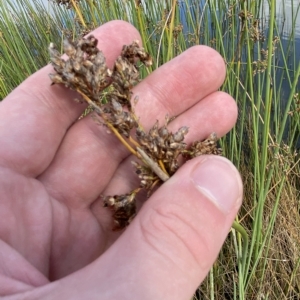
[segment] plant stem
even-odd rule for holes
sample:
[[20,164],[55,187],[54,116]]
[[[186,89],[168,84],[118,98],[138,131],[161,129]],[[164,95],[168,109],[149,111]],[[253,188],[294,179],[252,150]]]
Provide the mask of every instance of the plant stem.
[[172,44],[173,35],[174,23],[175,13],[177,1],[175,0],[173,0],[172,7],[172,11],[170,24],[168,40],[168,44],[167,61],[169,61],[173,56],[173,42]]
[[137,152],[139,153],[141,157],[152,170],[163,182],[167,181],[170,178],[169,175],[162,171],[162,170],[157,163],[150,158],[141,148],[137,147]]
[[82,15],[76,4],[75,0],[71,0],[73,6],[80,20],[80,21],[85,28],[87,27],[84,20]]
[[129,144],[120,134],[115,127],[104,118],[103,113],[100,107],[96,105],[93,101],[82,92],[78,89],[76,91],[83,97],[85,101],[95,109],[97,113],[101,116],[105,123],[112,132],[113,130],[113,132],[120,141],[133,155],[138,156],[137,153]]
[[247,256],[248,250],[249,240],[248,235],[245,229],[236,221],[234,221],[232,225],[233,230],[234,229],[241,234],[242,237],[244,242],[244,246],[242,252],[242,272],[246,271],[245,270],[247,260]]
[[[138,156],[136,151],[132,148],[120,134],[114,126],[110,123],[104,119],[104,120],[106,124],[109,128],[116,136],[120,141],[133,155]],[[103,119],[103,116],[102,117]]]
[[166,170],[162,160],[158,160],[158,162],[161,168],[164,172],[164,173],[168,174],[168,172]]

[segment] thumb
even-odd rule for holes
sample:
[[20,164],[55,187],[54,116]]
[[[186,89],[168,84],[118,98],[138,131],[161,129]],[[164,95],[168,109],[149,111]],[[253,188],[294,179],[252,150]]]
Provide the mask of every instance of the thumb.
[[227,159],[217,156],[201,156],[188,162],[179,169],[177,173],[158,189],[144,205],[137,216],[118,240],[99,258],[87,267],[60,280],[59,288],[53,288],[60,295],[64,295],[64,299],[134,299],[152,300],[157,299],[171,300],[189,299],[203,280],[213,264],[228,233],[241,204],[242,196],[242,184],[239,174],[236,169]]
[[107,253],[118,267],[114,271],[124,283],[122,293],[117,295],[127,295],[124,299],[189,299],[203,280],[216,259],[218,254],[241,204],[242,198],[242,183],[238,172],[231,162],[224,158],[219,156],[208,155],[199,157],[188,162],[179,169],[177,173],[159,188],[145,204],[133,222],[113,247]]

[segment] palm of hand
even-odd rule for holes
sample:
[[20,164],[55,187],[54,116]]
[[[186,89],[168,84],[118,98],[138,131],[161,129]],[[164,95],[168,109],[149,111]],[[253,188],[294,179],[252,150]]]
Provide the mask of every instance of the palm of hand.
[[[1,182],[2,196],[4,200],[1,204],[2,223],[5,223],[1,227],[1,234],[2,240],[14,248],[44,275],[50,279],[55,279],[60,278],[88,264],[103,252],[105,248],[108,240],[105,235],[105,231],[99,223],[90,208],[73,208],[51,197],[41,182],[35,179],[26,177],[9,170],[1,170],[1,177],[6,179]],[[14,253],[17,259],[20,259],[18,254]],[[19,261],[22,267],[22,260]],[[21,278],[26,282],[25,278]]]

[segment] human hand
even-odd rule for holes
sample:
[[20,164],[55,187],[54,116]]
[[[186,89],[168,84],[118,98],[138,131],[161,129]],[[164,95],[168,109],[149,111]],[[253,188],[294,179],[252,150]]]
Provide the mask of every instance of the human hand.
[[[47,66],[26,80],[0,104],[0,189],[1,193],[0,210],[0,295],[11,295],[10,299],[188,299],[206,275],[216,258],[241,203],[242,193],[242,184],[238,173],[232,164],[224,158],[215,156],[201,156],[188,162],[147,200],[134,220],[124,232],[112,232],[111,227],[111,212],[103,206],[100,194],[118,194],[127,192],[136,186],[137,179],[131,167],[132,157],[114,136],[88,116],[78,121],[86,105],[73,102],[76,95],[60,85],[50,86],[48,75],[53,69]],[[190,127],[187,142],[204,139],[213,131],[222,136],[232,128],[236,120],[237,110],[234,100],[227,94],[217,91],[225,77],[225,67],[221,56],[209,47],[197,46],[190,49],[157,70],[134,88],[134,94],[140,96],[135,110],[145,128],[150,128],[156,120],[163,122],[166,114],[178,116],[169,126],[173,131],[184,125]],[[107,58],[107,64],[111,67],[123,45],[140,38],[139,33],[129,24],[122,21],[113,21],[102,26],[93,33],[99,41],[99,47]]]

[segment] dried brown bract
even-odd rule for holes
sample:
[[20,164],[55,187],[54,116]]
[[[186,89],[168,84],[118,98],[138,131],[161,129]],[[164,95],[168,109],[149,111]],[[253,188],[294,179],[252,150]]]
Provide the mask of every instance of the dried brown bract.
[[172,133],[168,130],[166,125],[160,128],[157,121],[147,134],[140,128],[137,129],[136,134],[137,141],[143,146],[144,151],[156,161],[162,162],[165,170],[169,175],[173,175],[175,173],[179,166],[177,161],[180,155],[182,154],[186,147],[186,145],[184,142],[184,137],[188,132],[188,128],[184,127],[180,128],[176,133]]
[[217,136],[213,133],[205,141],[195,141],[189,148],[185,142],[185,138],[188,133],[188,127],[184,126],[173,133],[166,127],[173,119],[166,117],[166,122],[161,127],[157,120],[147,133],[138,121],[139,119],[134,110],[135,102],[132,98],[132,89],[140,80],[138,61],[149,67],[152,63],[152,59],[135,40],[131,45],[123,46],[121,54],[116,60],[111,71],[107,66],[103,54],[97,47],[98,40],[91,35],[86,38],[81,38],[74,42],[64,41],[64,51],[69,59],[62,59],[54,44],[50,44],[49,51],[52,64],[56,73],[49,76],[54,84],[63,84],[67,87],[78,92],[100,118],[102,124],[108,127],[128,150],[138,158],[139,162],[132,162],[141,184],[134,190],[125,195],[103,196],[104,206],[113,210],[114,230],[118,230],[126,227],[136,215],[136,196],[143,188],[150,195],[152,191],[176,172],[184,160],[204,154],[220,154],[221,150],[217,146]]
[[113,217],[114,221],[113,230],[117,230],[122,229],[129,225],[129,224],[136,214],[136,208],[135,197],[138,190],[135,190],[128,194],[103,197],[104,207],[108,207],[112,209],[113,211]]
[[155,174],[151,168],[143,164],[138,163],[134,161],[131,163],[135,166],[136,170],[136,173],[138,176],[140,180],[140,187],[150,191],[154,188],[154,186],[160,182],[160,178]]
[[97,47],[98,41],[92,35],[85,39],[84,38],[72,43],[67,40],[64,41],[64,52],[68,55],[69,59],[66,60],[61,57],[54,44],[52,42],[49,48],[50,58],[56,74],[50,74],[50,77],[53,83],[62,83],[67,87],[76,90],[78,89],[93,101],[100,102],[102,101],[101,97],[101,93],[105,87],[107,87],[110,83],[111,71],[107,68],[104,55]]
[[217,135],[213,132],[206,140],[202,141],[197,141],[193,143],[189,149],[185,152],[184,156],[189,158],[193,158],[201,155],[210,154],[220,155],[222,154],[222,150],[218,145],[217,141],[218,141]]

